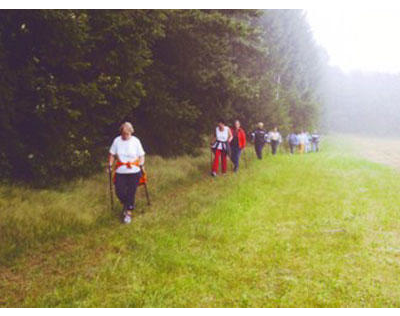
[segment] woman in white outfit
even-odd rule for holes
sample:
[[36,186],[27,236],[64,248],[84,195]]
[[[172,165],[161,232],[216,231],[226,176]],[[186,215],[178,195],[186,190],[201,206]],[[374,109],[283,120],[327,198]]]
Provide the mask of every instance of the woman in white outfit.
[[109,169],[110,171],[115,162],[115,186],[117,197],[123,205],[123,214],[125,223],[130,223],[132,214],[135,207],[135,194],[141,175],[141,171],[145,161],[145,153],[139,139],[132,135],[134,131],[131,123],[126,122],[119,127],[121,135],[115,138],[109,150]]
[[230,128],[226,126],[224,120],[220,119],[218,122],[218,126],[216,127],[215,134],[211,143],[211,147],[215,154],[212,169],[211,175],[215,177],[217,174],[219,167],[219,159],[221,156],[222,166],[222,173],[226,174],[227,168],[227,156],[230,150],[229,145],[233,137]]

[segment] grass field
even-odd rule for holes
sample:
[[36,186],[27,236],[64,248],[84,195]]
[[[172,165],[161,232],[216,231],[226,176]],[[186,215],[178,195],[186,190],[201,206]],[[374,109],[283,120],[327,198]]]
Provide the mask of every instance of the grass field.
[[256,161],[248,148],[248,168],[242,168],[239,173],[213,179],[208,176],[209,157],[207,153],[196,159],[185,157],[174,160],[150,159],[148,166],[150,191],[153,202],[151,209],[145,206],[143,192],[139,194],[139,210],[145,210],[145,214],[137,214],[131,225],[120,225],[109,209],[107,178],[103,175],[52,191],[21,189],[1,186],[0,223],[1,260],[0,271],[0,307],[45,307],[49,306],[82,307],[247,307],[357,307],[400,306],[398,281],[400,273],[400,174],[387,167],[345,153],[346,144],[336,139],[331,139],[323,144],[323,151],[317,154],[268,156],[262,161]]

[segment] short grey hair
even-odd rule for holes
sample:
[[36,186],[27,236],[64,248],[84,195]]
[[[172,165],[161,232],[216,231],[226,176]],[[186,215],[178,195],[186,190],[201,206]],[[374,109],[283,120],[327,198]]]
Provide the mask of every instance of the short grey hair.
[[129,122],[124,122],[120,127],[120,133],[122,133],[122,132],[126,127],[131,133],[132,134],[134,133],[134,129],[131,123]]

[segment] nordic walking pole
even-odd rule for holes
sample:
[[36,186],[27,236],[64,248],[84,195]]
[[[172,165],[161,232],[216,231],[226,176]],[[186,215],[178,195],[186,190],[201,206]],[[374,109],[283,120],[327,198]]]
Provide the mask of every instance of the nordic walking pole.
[[[151,204],[149,195],[148,191],[147,184],[145,181],[143,184],[144,185],[145,193],[147,201],[148,206],[152,205]],[[144,171],[142,166],[140,166],[140,169],[142,173],[142,175]]]
[[112,182],[112,178],[111,167],[112,166],[108,165],[109,181],[110,197],[111,207],[111,211],[113,211],[114,207],[113,191]]
[[211,147],[210,149],[210,170],[212,170],[213,162],[213,153]]

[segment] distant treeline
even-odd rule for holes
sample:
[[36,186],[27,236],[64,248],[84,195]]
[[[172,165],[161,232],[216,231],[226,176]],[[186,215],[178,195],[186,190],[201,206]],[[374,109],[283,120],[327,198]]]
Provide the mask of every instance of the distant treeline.
[[203,144],[204,136],[210,133],[219,116],[230,122],[237,117],[248,130],[258,121],[263,121],[267,127],[278,126],[283,132],[317,125],[321,100],[320,80],[326,64],[326,58],[322,50],[315,44],[304,13],[299,10],[19,10],[0,10],[0,177],[48,183],[91,173],[105,161],[105,148],[116,135],[120,123],[127,120],[132,122],[147,152],[166,156],[195,153]]
[[323,124],[327,130],[336,132],[355,133],[365,134],[379,136],[400,136],[400,74],[391,74],[367,72],[365,73],[361,72],[343,73],[340,69],[331,67],[327,69],[327,74],[325,78],[323,91],[324,99],[324,120]]

